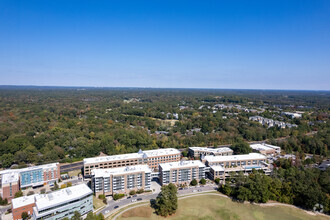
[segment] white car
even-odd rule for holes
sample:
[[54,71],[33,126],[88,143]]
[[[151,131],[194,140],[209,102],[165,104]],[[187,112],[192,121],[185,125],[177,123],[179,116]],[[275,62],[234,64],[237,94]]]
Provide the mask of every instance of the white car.
[[132,200],[130,201],[132,202],[136,202],[138,200],[134,199]]
[[109,213],[109,210],[107,210],[106,209],[105,214]]

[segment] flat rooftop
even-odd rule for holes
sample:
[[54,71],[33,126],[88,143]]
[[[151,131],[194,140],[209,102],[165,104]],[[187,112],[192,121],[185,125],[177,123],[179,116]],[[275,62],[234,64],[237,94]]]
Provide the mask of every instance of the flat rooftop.
[[10,173],[6,173],[2,175],[2,185],[16,182],[16,184],[19,180],[19,177],[18,172],[8,172]]
[[248,160],[265,159],[267,158],[263,155],[258,153],[251,153],[249,154],[239,155],[221,156],[205,156],[205,160],[211,162],[216,162],[233,161]]
[[205,164],[203,163],[199,160],[191,160],[187,161],[179,161],[177,162],[163,163],[158,166],[161,166],[162,170],[165,170],[163,171],[179,168],[191,167],[196,166],[201,167],[205,167]]
[[13,209],[20,208],[20,207],[32,204],[35,202],[35,195],[31,195],[29,196],[25,196],[17,198],[12,199],[12,203]]
[[188,148],[194,151],[201,151],[213,153],[218,153],[229,152],[233,152],[233,150],[227,147],[220,148],[216,148],[200,147],[190,147]]
[[214,166],[211,166],[209,167],[215,171],[225,171],[225,170],[222,166],[218,165]]
[[180,151],[176,149],[172,148],[165,148],[163,149],[149,150],[145,151],[139,150],[139,152],[137,153],[125,154],[108,156],[100,157],[86,158],[82,161],[84,161],[84,164],[90,164],[103,162],[120,160],[129,159],[139,159],[159,156],[163,156],[176,154],[180,154]]
[[5,175],[3,174],[14,172],[18,173],[32,170],[41,169],[46,169],[57,168],[57,165],[60,163],[50,163],[52,164],[48,164],[33,166],[20,169],[8,169],[0,171],[0,175]]
[[37,211],[42,210],[49,208],[54,207],[61,204],[78,199],[88,195],[92,195],[92,190],[85,184],[81,184],[74,186],[63,189],[47,194],[43,194],[35,195],[36,205],[36,209]]
[[130,166],[114,168],[102,169],[93,169],[92,171],[92,175],[97,178],[98,177],[108,177],[111,175],[117,175],[130,173],[141,172],[151,173],[152,172],[148,165],[136,165],[134,166]]
[[19,169],[19,172],[23,172],[37,169],[49,169],[53,168],[53,169],[55,168],[56,169],[58,164],[60,163],[50,163],[52,164],[47,164],[35,166],[25,168],[21,169]]
[[254,144],[250,145],[250,149],[251,148],[255,150],[278,150],[282,149],[278,146],[271,145],[267,144]]

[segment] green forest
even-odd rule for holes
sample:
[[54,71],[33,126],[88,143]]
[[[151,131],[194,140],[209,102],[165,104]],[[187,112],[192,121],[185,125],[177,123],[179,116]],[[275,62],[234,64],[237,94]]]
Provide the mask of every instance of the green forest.
[[[51,162],[72,162],[99,155],[101,152],[108,155],[136,152],[140,149],[173,148],[184,149],[190,146],[208,146],[229,145],[243,142],[264,141],[281,146],[283,151],[289,153],[293,152],[299,154],[302,158],[306,154],[311,154],[323,157],[329,156],[328,145],[330,141],[329,128],[330,93],[326,92],[239,90],[155,89],[142,89],[128,88],[124,89],[108,88],[23,87],[9,87],[1,86],[0,91],[0,167],[7,168],[12,166],[23,167],[27,164],[39,164]],[[248,119],[256,115],[298,125],[291,128],[268,127]],[[303,112],[302,117],[293,119],[281,113],[286,111],[291,112],[298,111]],[[215,107],[218,103],[229,107],[221,109]],[[243,110],[238,106],[242,106],[250,111]]]

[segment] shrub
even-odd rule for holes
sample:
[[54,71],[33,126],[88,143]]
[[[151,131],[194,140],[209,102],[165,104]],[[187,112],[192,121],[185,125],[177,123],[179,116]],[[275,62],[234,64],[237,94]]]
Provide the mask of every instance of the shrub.
[[71,187],[72,185],[71,181],[70,183],[69,181],[67,184],[67,187]]
[[45,194],[46,190],[47,189],[41,189],[40,192],[41,194]]
[[220,183],[220,179],[218,178],[217,178],[214,180],[216,184],[219,184]]
[[129,194],[131,195],[135,195],[136,193],[136,191],[135,190],[131,190]]
[[105,195],[101,194],[97,197],[100,199],[105,199],[106,198]]
[[63,189],[67,187],[67,185],[66,184],[62,184],[60,188]]
[[198,183],[196,179],[193,179],[190,183],[191,186],[196,186]]
[[29,216],[27,212],[23,212],[21,215],[22,219],[25,220],[29,218]]
[[124,194],[117,194],[113,195],[113,200],[115,200],[115,201],[124,197],[126,195]]
[[205,185],[206,183],[206,181],[203,177],[199,182],[200,184]]
[[144,189],[140,189],[135,192],[138,194],[140,194],[144,192]]
[[22,197],[23,196],[23,192],[20,190],[21,191],[16,192],[14,196],[15,198]]

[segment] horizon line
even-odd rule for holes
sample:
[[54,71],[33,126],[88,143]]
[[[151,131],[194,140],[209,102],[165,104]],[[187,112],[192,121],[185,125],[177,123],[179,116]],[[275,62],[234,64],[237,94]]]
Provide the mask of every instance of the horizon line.
[[196,88],[190,87],[151,87],[145,86],[147,87],[131,86],[74,86],[54,85],[0,85],[0,87],[48,87],[69,88],[86,88],[103,89],[107,88],[109,89],[114,88],[118,89],[122,88],[123,89],[127,88],[142,89],[176,89],[199,90],[249,90],[259,90],[264,91],[262,90],[271,91],[311,91],[326,92],[330,92],[330,90],[323,90],[303,89],[267,89],[257,88],[253,89],[239,88],[204,88],[200,87]]

